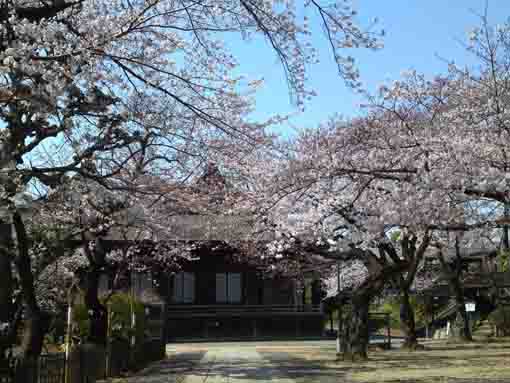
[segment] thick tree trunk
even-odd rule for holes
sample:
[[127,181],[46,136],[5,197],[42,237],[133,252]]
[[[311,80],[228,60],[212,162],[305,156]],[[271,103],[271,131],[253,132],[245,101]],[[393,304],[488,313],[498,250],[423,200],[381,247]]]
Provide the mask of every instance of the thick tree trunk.
[[453,291],[456,303],[457,317],[454,324],[453,333],[454,336],[463,341],[472,341],[472,336],[470,328],[468,316],[465,310],[465,304],[464,291],[461,279],[462,273],[462,258],[460,254],[460,250],[458,238],[455,239],[455,249],[456,253],[455,264],[452,266],[448,265],[441,251],[439,254],[439,259],[442,265],[443,270],[447,276],[450,287]]
[[107,335],[107,311],[104,305],[100,301],[98,296],[99,288],[99,281],[101,273],[101,269],[93,264],[87,274],[85,298],[85,304],[88,310],[89,316],[89,333],[87,341],[94,344],[102,345],[106,345]]
[[400,301],[400,319],[401,329],[404,334],[404,341],[401,347],[410,350],[416,350],[418,346],[415,323],[415,314],[410,302],[409,291],[405,290],[401,292]]
[[12,262],[11,247],[11,225],[0,222],[0,304],[0,362],[1,364],[5,356],[6,352],[10,347],[9,336],[8,336],[12,320],[12,292],[13,288],[12,269],[11,260]]
[[24,358],[35,358],[39,356],[42,350],[44,336],[48,326],[47,320],[42,313],[37,302],[34,285],[34,279],[31,268],[31,262],[28,248],[28,238],[23,221],[19,213],[15,212],[13,216],[13,222],[16,232],[17,239],[16,244],[18,253],[15,259],[16,268],[20,279],[20,283],[25,307],[25,329],[22,342],[22,354]]
[[40,309],[36,297],[34,283],[34,279],[31,268],[31,259],[30,261],[28,238],[23,221],[19,213],[15,212],[13,215],[13,223],[16,233],[16,240],[17,254],[14,262],[19,276],[24,305],[24,328],[23,337],[21,345],[21,364],[17,370],[19,375],[17,377],[18,381],[30,381],[32,374],[34,373],[37,359],[42,351],[44,338],[49,326],[49,321],[47,316]]
[[85,287],[85,304],[87,308],[89,316],[89,333],[87,342],[101,346],[105,346],[107,342],[107,326],[108,320],[106,307],[99,301],[99,282],[101,274],[106,264],[106,253],[103,242],[100,238],[96,238],[93,249],[90,248],[89,243],[83,236],[84,249],[90,264],[86,274]]
[[370,297],[365,294],[353,297],[352,304],[352,309],[349,320],[344,327],[344,337],[343,360],[350,360],[354,362],[358,361],[367,360],[368,356],[369,334],[368,317]]
[[16,268],[19,275],[24,304],[24,317],[25,329],[23,336],[21,348],[22,350],[22,358],[29,359],[37,358],[41,353],[43,344],[44,336],[48,328],[49,322],[47,317],[41,311],[37,302],[34,284],[34,279],[31,268],[31,262],[28,247],[28,238],[23,221],[19,213],[15,212],[13,216],[13,223],[15,228],[17,240],[17,255],[15,259]]

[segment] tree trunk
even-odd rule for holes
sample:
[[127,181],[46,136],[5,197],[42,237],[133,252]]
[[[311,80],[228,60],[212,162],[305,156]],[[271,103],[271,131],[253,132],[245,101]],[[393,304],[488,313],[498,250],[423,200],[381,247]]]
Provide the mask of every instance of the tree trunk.
[[400,316],[401,328],[404,334],[404,341],[401,347],[410,350],[416,350],[418,346],[415,323],[415,314],[410,302],[408,290],[403,290],[401,294]]
[[13,213],[13,223],[16,233],[16,246],[17,254],[14,261],[19,278],[24,305],[24,330],[21,345],[21,359],[17,374],[17,381],[31,381],[32,375],[36,370],[37,359],[42,351],[44,338],[49,326],[48,316],[42,313],[37,302],[34,284],[34,279],[31,268],[31,262],[29,252],[29,241],[23,221],[19,212]]
[[16,244],[18,253],[15,259],[15,264],[20,280],[21,289],[25,306],[24,317],[25,321],[25,329],[22,342],[22,354],[23,358],[37,358],[40,354],[42,350],[44,335],[48,328],[48,319],[41,311],[37,302],[34,284],[34,279],[31,268],[31,262],[29,252],[28,238],[23,221],[19,213],[15,212],[13,215],[13,222],[16,233]]
[[455,322],[453,335],[463,341],[472,341],[472,337],[469,322],[468,316],[465,310],[465,304],[464,291],[461,278],[462,274],[462,260],[460,252],[458,237],[456,237],[455,244],[455,250],[456,254],[455,263],[453,266],[448,265],[441,251],[439,253],[439,259],[442,265],[443,270],[447,276],[450,287],[453,291],[456,303],[457,318]]
[[472,337],[469,321],[468,315],[465,309],[465,301],[464,296],[461,290],[455,287],[455,295],[457,316],[456,316],[453,335],[462,341],[473,341]]
[[10,224],[5,224],[0,221],[0,306],[0,323],[1,327],[0,332],[0,362],[1,364],[5,356],[6,352],[11,346],[8,335],[10,329],[12,318],[12,298],[13,284],[11,262],[12,261],[11,252],[11,228]]
[[365,295],[354,296],[352,302],[352,312],[350,313],[350,317],[344,328],[344,339],[343,360],[350,360],[354,362],[368,359],[369,330],[368,325],[368,316],[370,297]]
[[106,252],[101,238],[96,238],[94,244],[93,249],[91,249],[87,241],[84,242],[84,249],[90,264],[89,268],[86,274],[85,304],[88,310],[89,320],[89,333],[87,341],[90,343],[102,346],[105,346],[107,342],[107,330],[108,320],[106,307],[99,301],[99,283],[102,272],[106,264]]
[[98,296],[99,288],[99,281],[101,273],[101,269],[96,265],[92,265],[87,274],[86,281],[85,304],[88,310],[89,318],[89,333],[87,341],[94,344],[102,345],[102,346],[106,345],[107,335],[107,311],[104,305],[100,301]]

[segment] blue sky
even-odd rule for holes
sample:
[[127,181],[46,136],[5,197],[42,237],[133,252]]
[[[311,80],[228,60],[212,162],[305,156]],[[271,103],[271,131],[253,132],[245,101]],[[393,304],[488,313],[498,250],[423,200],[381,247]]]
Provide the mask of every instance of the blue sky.
[[[356,7],[359,12],[359,21],[366,25],[374,17],[378,17],[386,33],[384,49],[376,52],[352,48],[348,53],[357,59],[364,84],[371,90],[388,79],[394,80],[398,78],[403,70],[412,68],[429,75],[445,72],[447,65],[438,56],[460,63],[472,64],[473,60],[461,45],[459,41],[465,41],[468,31],[474,26],[479,25],[479,20],[473,12],[483,13],[485,6],[485,0],[355,0]],[[336,113],[351,117],[359,112],[356,106],[362,100],[345,87],[343,82],[338,76],[325,39],[319,29],[315,28],[314,42],[321,53],[321,63],[310,72],[311,84],[318,94],[307,106],[306,111],[293,118],[290,126],[280,127],[284,133],[290,133],[293,127],[312,127]],[[264,77],[266,83],[257,96],[257,109],[252,118],[264,118],[276,113],[289,113],[295,111],[290,101],[283,73],[273,54],[260,42],[254,42],[247,45],[236,46],[236,52],[240,53],[241,72],[251,77]],[[489,20],[491,24],[504,23],[510,16],[510,0],[490,0],[489,5]]]

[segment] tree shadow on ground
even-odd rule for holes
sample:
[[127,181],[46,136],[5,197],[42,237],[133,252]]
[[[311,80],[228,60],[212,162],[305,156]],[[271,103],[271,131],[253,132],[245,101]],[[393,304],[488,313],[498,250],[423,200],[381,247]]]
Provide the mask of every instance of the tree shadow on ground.
[[230,357],[228,361],[222,360],[218,361],[213,358],[204,360],[192,370],[191,375],[201,381],[205,381],[209,380],[216,381],[230,381],[234,379],[264,382],[281,379],[291,379],[299,382],[336,383],[343,380],[348,369],[344,369],[340,367],[326,367],[323,363],[310,361],[289,355],[288,353],[280,352],[259,353],[263,359],[252,360],[245,358],[240,358]]
[[[483,381],[494,383],[510,382],[510,377],[504,378],[494,376],[490,378],[472,377],[449,377],[458,373],[463,374],[471,370],[474,376],[480,373],[487,374],[487,369],[496,371],[507,364],[504,362],[510,359],[510,351],[508,345],[486,344],[481,345],[471,344],[453,344],[429,348],[420,351],[408,352],[401,350],[393,350],[382,352],[369,353],[369,361],[361,363],[337,362],[341,366],[349,368],[350,375],[360,373],[366,377],[365,381],[376,382],[385,375],[389,378],[401,372],[402,377],[394,380],[384,379],[385,383],[395,382],[432,383],[438,382],[445,383],[451,382],[458,383],[477,383]],[[426,371],[433,371],[440,374],[444,372],[444,376],[433,376],[437,374],[428,375]],[[371,381],[368,376],[374,376]],[[406,375],[415,377],[410,379]]]
[[153,364],[148,368],[142,371],[132,378],[126,379],[126,383],[130,382],[159,383],[179,382],[183,376],[191,372],[197,366],[204,356],[206,352],[204,351],[197,351],[195,352],[187,352],[174,354],[159,362]]

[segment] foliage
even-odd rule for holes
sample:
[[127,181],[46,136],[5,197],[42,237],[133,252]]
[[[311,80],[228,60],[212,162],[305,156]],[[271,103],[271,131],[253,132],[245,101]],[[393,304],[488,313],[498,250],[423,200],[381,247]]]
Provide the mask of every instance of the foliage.
[[83,341],[88,338],[89,332],[89,319],[87,307],[83,304],[78,304],[73,307],[73,337],[76,337]]
[[[133,304],[136,317],[136,323],[135,334],[137,343],[143,339],[145,330],[145,318],[144,307],[142,303],[132,299],[130,295],[125,293],[115,293],[106,301],[102,298],[102,303],[106,304],[111,320],[109,325],[111,330],[111,340],[118,340],[129,341],[133,333],[131,329],[131,304]],[[87,309],[84,304],[76,304],[73,309],[73,321],[75,325],[75,335],[84,341],[89,333],[89,318]]]
[[498,328],[498,330],[502,332],[504,336],[510,335],[510,306],[499,306],[489,315],[488,319],[490,323]]
[[[400,306],[401,306],[399,297],[388,297],[382,304],[373,307],[372,311],[385,312],[390,313],[390,323],[392,328],[400,328]],[[419,302],[418,301],[415,296],[410,296],[409,298],[411,306],[415,314],[415,322],[417,327],[424,325],[426,320],[425,313],[425,305]]]
[[[111,337],[115,339],[129,340],[132,335],[135,335],[137,343],[143,339],[146,326],[145,319],[144,307],[142,303],[133,299],[129,294],[121,293],[112,295],[107,304],[110,315],[111,321],[110,325],[111,329]],[[136,321],[136,326],[133,334],[131,327],[131,318],[132,308],[134,309]]]
[[500,250],[498,253],[498,270],[504,272],[508,271],[509,270],[510,260],[510,251]]

